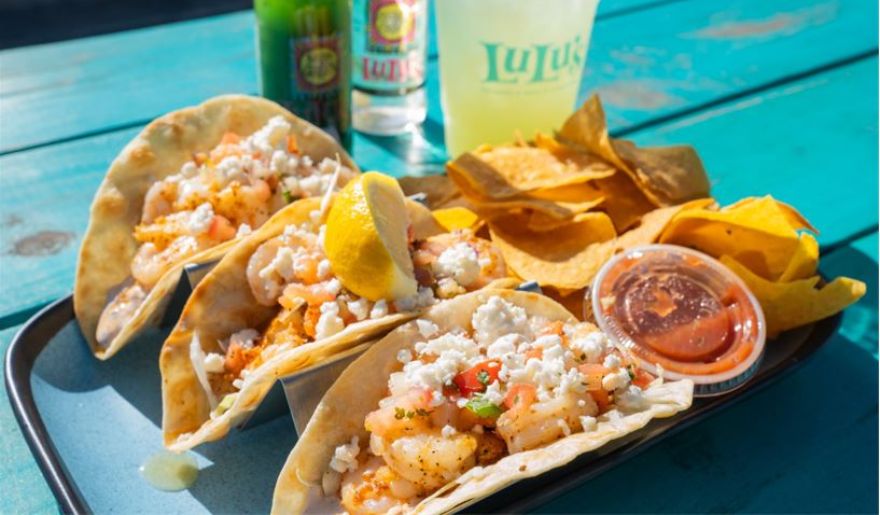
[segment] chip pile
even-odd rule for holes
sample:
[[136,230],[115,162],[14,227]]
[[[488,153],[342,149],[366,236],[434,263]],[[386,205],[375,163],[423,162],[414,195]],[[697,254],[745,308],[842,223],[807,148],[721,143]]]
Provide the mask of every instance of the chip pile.
[[841,277],[818,289],[818,243],[813,235],[817,231],[793,208],[769,197],[745,199],[721,210],[710,196],[708,179],[695,149],[687,146],[640,148],[628,141],[610,137],[599,98],[594,96],[569,118],[555,136],[539,134],[530,142],[520,141],[504,146],[482,146],[447,163],[447,176],[401,179],[405,194],[425,193],[438,221],[449,230],[459,228],[484,229],[501,251],[510,270],[523,279],[536,282],[580,317],[584,290],[604,263],[615,254],[631,247],[657,242],[677,244],[700,250],[721,260],[747,283],[764,308],[770,336],[838,312],[865,294],[864,283]]

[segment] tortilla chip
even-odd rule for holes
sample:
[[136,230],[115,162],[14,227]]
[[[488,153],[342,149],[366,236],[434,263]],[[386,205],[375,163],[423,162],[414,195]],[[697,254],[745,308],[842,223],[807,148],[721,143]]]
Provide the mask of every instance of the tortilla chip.
[[612,221],[605,213],[586,213],[590,216],[578,222],[572,222],[551,230],[537,233],[527,230],[528,219],[523,215],[515,215],[489,222],[491,239],[501,251],[507,264],[512,271],[524,279],[538,281],[540,285],[574,289],[585,286],[598,268],[606,259],[605,254],[612,252],[599,246],[612,241],[616,234]]
[[775,282],[769,281],[752,272],[749,268],[735,259],[725,255],[719,260],[737,274],[746,284],[761,304],[766,318],[768,337],[773,337],[783,331],[804,325],[833,315],[855,302],[865,294],[866,286],[863,282],[845,277],[840,277],[817,289],[820,279],[819,275],[789,282]]
[[702,208],[714,202],[712,199],[703,199],[677,206],[657,209],[643,216],[639,226],[615,238],[613,224],[608,216],[599,212],[584,213],[584,219],[544,232],[530,232],[522,215],[490,220],[489,225],[492,240],[501,251],[510,269],[523,279],[536,281],[543,286],[551,286],[561,289],[575,290],[588,286],[601,266],[617,252],[635,246],[654,242],[671,219],[682,210]]
[[629,176],[622,172],[618,172],[612,176],[595,181],[596,187],[601,191],[604,200],[603,207],[614,223],[617,231],[621,233],[638,223],[645,214],[655,209],[654,205],[632,180]]
[[447,175],[432,175],[431,176],[411,177],[400,177],[398,181],[405,195],[409,196],[420,193],[424,193],[427,197],[426,204],[429,209],[437,209],[461,195],[457,187]]
[[[801,249],[802,245],[810,245],[809,240],[802,240],[797,230],[810,228],[809,224],[800,222],[801,217],[792,215],[792,209],[767,196],[760,198],[749,198],[717,211],[693,210],[678,214],[660,238],[661,243],[671,243],[691,247],[714,256],[727,255],[742,263],[759,276],[772,281],[779,280],[786,271],[796,253],[800,251],[808,254],[797,259],[807,259],[810,252],[808,248]],[[788,273],[804,275],[803,269],[808,269],[810,265],[806,263],[797,264],[797,269]]]
[[452,207],[450,208],[439,209],[432,212],[433,216],[439,224],[449,232],[460,229],[473,229],[482,224],[479,215],[466,207]]
[[472,152],[465,153],[447,165],[449,177],[457,184],[464,194],[476,199],[491,200],[503,200],[539,189],[555,188],[610,176],[614,173],[614,169],[601,160],[582,152],[556,152],[543,148],[527,146],[503,146],[499,147],[482,147]]
[[605,160],[617,168],[626,172],[656,206],[670,206],[690,200],[709,196],[710,185],[701,161],[693,148],[686,146],[639,148],[629,141],[611,138],[607,129],[606,118],[598,96],[594,95],[564,123],[559,134],[566,142],[583,147],[587,151]]
[[786,268],[780,276],[779,281],[784,282],[807,278],[816,274],[819,260],[819,245],[817,240],[810,233],[801,233],[799,236],[799,243]]

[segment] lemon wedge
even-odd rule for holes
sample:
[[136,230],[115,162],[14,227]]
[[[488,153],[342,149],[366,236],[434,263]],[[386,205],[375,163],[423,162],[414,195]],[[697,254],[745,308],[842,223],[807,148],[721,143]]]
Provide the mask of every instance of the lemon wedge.
[[395,300],[413,295],[418,291],[407,243],[408,218],[404,195],[396,180],[377,172],[368,172],[351,181],[336,197],[327,217],[324,249],[334,274],[346,288],[359,296],[375,301],[382,299]]

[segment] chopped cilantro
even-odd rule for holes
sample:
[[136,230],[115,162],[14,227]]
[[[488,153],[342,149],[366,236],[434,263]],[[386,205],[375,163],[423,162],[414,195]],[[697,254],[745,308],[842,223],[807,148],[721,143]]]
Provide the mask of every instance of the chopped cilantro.
[[400,420],[406,417],[406,412],[403,408],[395,407],[395,419]]
[[417,408],[415,413],[419,416],[428,416],[429,414],[429,412],[428,411],[421,408]]
[[289,190],[283,189],[282,190],[282,195],[286,203],[289,204],[293,202],[295,200],[293,196],[290,192]]
[[466,405],[467,410],[468,409],[480,418],[494,418],[499,416],[502,412],[501,407],[491,402],[481,395],[476,395],[470,399]]

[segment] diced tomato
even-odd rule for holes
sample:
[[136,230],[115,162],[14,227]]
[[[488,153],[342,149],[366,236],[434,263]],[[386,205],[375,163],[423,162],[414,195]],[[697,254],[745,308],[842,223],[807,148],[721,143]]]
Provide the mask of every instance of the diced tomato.
[[233,238],[236,234],[236,230],[235,228],[228,219],[220,215],[215,215],[208,230],[208,236],[214,240],[225,241]]
[[603,413],[609,409],[612,403],[610,393],[602,389],[597,390],[591,390],[587,392],[592,396],[598,407],[599,413]]
[[511,409],[515,407],[527,407],[533,403],[536,397],[536,389],[534,385],[528,384],[513,384],[508,387],[508,392],[503,402],[504,407]]
[[485,391],[487,385],[497,379],[501,364],[497,361],[491,360],[476,365],[458,375],[452,380],[464,397],[469,397],[474,393]]
[[419,285],[425,287],[429,287],[435,283],[432,271],[428,268],[419,266],[414,267],[414,275]]
[[300,152],[296,138],[292,135],[288,135],[287,140],[287,149],[289,153],[298,154]]
[[233,132],[226,132],[223,136],[220,142],[221,145],[234,144],[239,143],[241,139],[239,135]]
[[598,391],[603,390],[602,385],[602,377],[612,371],[600,364],[586,363],[578,366],[579,371],[584,375],[588,391]]
[[654,376],[642,369],[634,368],[635,376],[632,381],[632,384],[640,388],[645,389],[655,378]]

